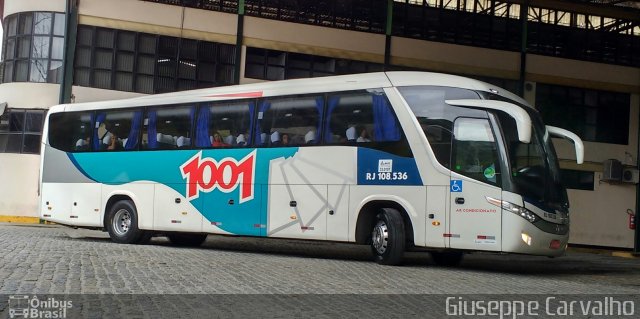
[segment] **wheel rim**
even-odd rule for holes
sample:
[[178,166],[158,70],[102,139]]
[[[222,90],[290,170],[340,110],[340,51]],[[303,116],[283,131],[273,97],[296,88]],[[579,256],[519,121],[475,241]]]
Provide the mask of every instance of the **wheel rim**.
[[120,209],[115,213],[113,220],[113,228],[116,234],[120,236],[125,235],[129,230],[131,226],[131,215],[129,211],[125,209]]
[[388,244],[388,229],[386,223],[383,221],[379,221],[374,228],[372,234],[372,243],[374,247],[378,254],[382,255],[386,251]]

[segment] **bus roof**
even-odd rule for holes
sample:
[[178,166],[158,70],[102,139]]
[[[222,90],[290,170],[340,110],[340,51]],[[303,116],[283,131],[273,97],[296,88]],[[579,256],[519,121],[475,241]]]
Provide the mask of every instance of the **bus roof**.
[[72,111],[79,111],[97,109],[136,107],[151,105],[164,105],[228,100],[298,94],[308,94],[338,91],[358,90],[396,86],[414,86],[423,85],[456,87],[479,91],[492,92],[525,105],[529,105],[526,101],[514,94],[496,86],[480,81],[460,76],[438,73],[411,71],[395,71],[335,76],[264,82],[193,90],[151,95],[141,97],[117,100],[68,104],[52,107],[49,112]]

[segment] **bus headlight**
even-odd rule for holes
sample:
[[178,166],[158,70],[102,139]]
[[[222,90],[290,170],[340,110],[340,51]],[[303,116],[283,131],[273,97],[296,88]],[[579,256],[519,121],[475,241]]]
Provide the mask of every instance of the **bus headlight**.
[[505,210],[513,213],[527,220],[532,223],[536,222],[539,217],[529,210],[525,208],[507,201],[504,201],[489,197],[486,198],[488,202]]

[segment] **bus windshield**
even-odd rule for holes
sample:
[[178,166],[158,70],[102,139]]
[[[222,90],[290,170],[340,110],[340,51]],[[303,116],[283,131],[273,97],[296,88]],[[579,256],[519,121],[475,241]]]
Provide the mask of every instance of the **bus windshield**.
[[496,94],[485,92],[479,92],[482,97],[486,99],[504,101],[518,105],[527,111],[532,121],[532,134],[530,143],[526,144],[519,141],[515,121],[503,112],[498,114],[504,137],[508,154],[511,173],[511,190],[508,186],[504,189],[523,195],[524,199],[552,210],[551,212],[557,211],[568,212],[569,205],[567,193],[560,180],[560,170],[556,153],[550,137],[539,113],[530,107]]
[[[557,157],[549,135],[538,112],[530,107],[496,94],[457,88],[430,86],[399,87],[400,92],[403,96],[421,125],[437,160],[444,166],[454,171],[489,184],[500,186],[505,190],[522,195],[525,200],[550,212],[561,211],[566,212],[568,208],[568,198],[565,190],[561,183]],[[444,100],[467,99],[481,99],[498,100],[518,105],[528,112],[532,122],[532,134],[530,143],[522,143],[519,139],[516,121],[506,113],[492,111],[500,125],[492,129],[501,131],[505,150],[501,168],[489,164],[491,161],[483,161],[479,153],[474,156],[481,169],[475,174],[459,165],[463,155],[469,153],[456,151],[458,148],[472,150],[454,137],[459,132],[454,132],[454,123],[464,118],[488,119],[486,110],[449,105]],[[482,177],[487,167],[503,178],[489,180]],[[489,153],[484,157],[497,158],[498,154]],[[490,147],[499,147],[494,143],[490,143]],[[498,174],[501,170],[505,174]],[[469,129],[469,125],[464,126]]]

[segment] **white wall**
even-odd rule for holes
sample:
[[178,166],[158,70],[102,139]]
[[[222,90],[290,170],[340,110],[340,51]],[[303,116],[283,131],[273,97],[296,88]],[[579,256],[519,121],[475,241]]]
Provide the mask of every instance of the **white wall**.
[[44,11],[65,12],[65,0],[5,0],[4,7],[4,17],[20,12],[33,11]]
[[0,153],[0,216],[25,216],[38,217],[38,187],[40,155],[33,155]]
[[9,108],[46,108],[58,104],[60,85],[56,84],[35,83],[23,82],[17,82],[13,83],[8,83],[0,84],[0,102],[7,102]]
[[571,227],[570,243],[577,244],[629,248],[633,248],[634,232],[628,228],[628,216],[625,210],[630,209],[635,210],[635,197],[636,189],[634,184],[610,184],[601,182],[602,172],[595,172],[595,191],[569,190]]

